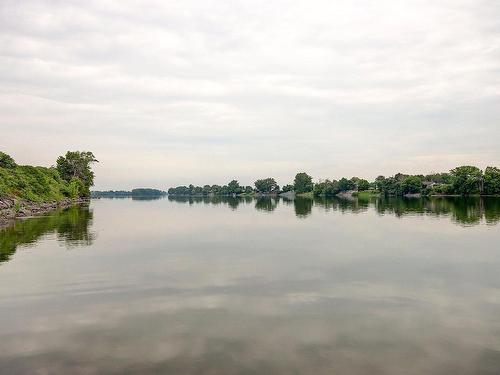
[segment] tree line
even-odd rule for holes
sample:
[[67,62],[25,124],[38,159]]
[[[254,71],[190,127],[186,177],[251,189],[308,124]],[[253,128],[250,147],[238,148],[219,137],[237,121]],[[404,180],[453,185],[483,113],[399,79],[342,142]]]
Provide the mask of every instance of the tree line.
[[271,195],[291,192],[301,195],[313,195],[319,197],[325,197],[338,195],[344,193],[358,194],[362,192],[389,196],[426,195],[500,195],[500,169],[496,167],[487,167],[484,171],[474,166],[459,166],[446,173],[434,173],[426,175],[412,175],[400,173],[389,177],[379,176],[373,181],[356,177],[348,178],[344,177],[338,180],[332,179],[321,180],[314,184],[312,176],[304,172],[297,173],[293,182],[280,188],[275,179],[270,177],[256,180],[253,186],[241,186],[237,180],[232,180],[226,185],[183,186],[173,187],[167,190],[169,195],[186,196],[224,196],[247,195]]
[[156,197],[161,197],[166,195],[167,193],[161,190],[150,188],[136,188],[129,191],[120,190],[114,191],[115,190],[101,191],[91,191],[91,198],[120,198],[137,197],[141,198]]

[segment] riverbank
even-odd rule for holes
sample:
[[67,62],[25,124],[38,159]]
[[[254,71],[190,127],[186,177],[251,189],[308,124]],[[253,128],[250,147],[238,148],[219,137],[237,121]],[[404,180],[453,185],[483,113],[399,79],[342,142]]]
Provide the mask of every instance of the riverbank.
[[43,202],[34,202],[22,200],[18,200],[6,197],[0,198],[0,228],[7,226],[17,219],[19,218],[44,215],[58,209],[65,208],[79,204],[89,203],[89,199],[78,198],[72,199],[67,198],[59,201]]

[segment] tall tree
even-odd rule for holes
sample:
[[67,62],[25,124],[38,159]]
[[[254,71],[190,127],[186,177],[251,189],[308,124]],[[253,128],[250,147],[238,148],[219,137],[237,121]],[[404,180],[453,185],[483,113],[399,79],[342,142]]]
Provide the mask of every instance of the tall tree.
[[484,194],[493,195],[500,194],[500,169],[496,167],[486,167],[484,174]]
[[229,182],[227,186],[228,188],[228,193],[231,194],[240,194],[243,190],[237,180],[233,180]]
[[353,181],[346,178],[343,178],[339,180],[338,184],[340,191],[345,191],[354,190],[355,186]]
[[1,168],[12,169],[16,167],[17,165],[12,157],[9,155],[0,151],[0,166]]
[[451,183],[453,191],[458,194],[465,195],[475,194],[481,192],[482,188],[482,171],[478,168],[474,166],[460,166],[450,171],[451,177]]
[[275,178],[267,178],[263,179],[260,179],[254,182],[257,191],[261,193],[266,193],[277,192],[279,191],[279,187],[274,179]]
[[304,172],[300,172],[302,173],[297,173],[294,180],[294,189],[296,193],[301,193],[312,192],[313,190],[314,185],[312,181],[312,177],[306,173]]
[[60,156],[57,160],[57,169],[61,177],[65,180],[69,182],[73,179],[78,179],[84,186],[87,190],[94,184],[94,173],[91,168],[92,163],[98,162],[92,152],[85,152],[73,151],[75,152],[68,151],[65,156]]
[[367,180],[363,179],[359,179],[357,183],[357,189],[358,191],[362,191],[369,190],[370,188],[370,184]]
[[422,189],[422,180],[420,177],[416,176],[409,176],[404,178],[401,184],[402,192],[404,194],[412,194],[421,193]]

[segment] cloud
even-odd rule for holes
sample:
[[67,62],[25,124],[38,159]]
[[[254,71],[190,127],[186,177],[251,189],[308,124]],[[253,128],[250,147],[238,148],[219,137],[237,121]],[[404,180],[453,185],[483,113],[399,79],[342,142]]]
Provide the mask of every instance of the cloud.
[[372,178],[380,174],[448,169],[469,160],[482,166],[500,163],[500,152],[494,140],[500,137],[498,100],[500,96],[500,78],[498,66],[500,55],[500,7],[496,1],[466,0],[433,2],[429,0],[394,1],[228,2],[88,1],[3,1],[0,7],[0,127],[3,148],[22,163],[49,164],[67,149],[91,149],[98,157],[97,188],[127,188],[148,183],[162,188],[182,183],[222,183],[235,177],[245,183],[271,174],[284,183],[289,181],[297,170],[307,170],[318,178],[358,175]]

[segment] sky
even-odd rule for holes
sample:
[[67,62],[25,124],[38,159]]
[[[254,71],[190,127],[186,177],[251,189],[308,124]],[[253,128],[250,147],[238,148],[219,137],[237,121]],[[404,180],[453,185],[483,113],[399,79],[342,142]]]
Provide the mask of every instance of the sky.
[[19,164],[50,165],[68,150],[91,150],[97,157],[95,189],[164,188],[184,184],[224,184],[234,178],[247,185],[259,178],[275,177],[279,184],[289,183],[298,171],[307,171],[317,180],[356,176],[372,179],[379,174],[444,172],[458,165],[500,166],[500,2],[496,0],[433,0],[219,1],[215,0],[152,1],[148,0],[84,1],[62,1],[0,0],[0,149],[14,157]]

